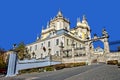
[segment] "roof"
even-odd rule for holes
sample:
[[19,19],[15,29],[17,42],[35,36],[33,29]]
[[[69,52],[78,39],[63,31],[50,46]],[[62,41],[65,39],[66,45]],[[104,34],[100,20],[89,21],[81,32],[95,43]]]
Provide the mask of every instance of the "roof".
[[103,52],[104,50],[100,47],[96,47],[98,48],[94,49],[95,52]]

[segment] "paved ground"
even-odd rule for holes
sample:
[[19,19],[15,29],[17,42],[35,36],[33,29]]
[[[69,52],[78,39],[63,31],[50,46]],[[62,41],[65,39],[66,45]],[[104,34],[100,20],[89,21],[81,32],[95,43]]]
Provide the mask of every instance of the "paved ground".
[[5,75],[0,73],[0,78],[4,77]]
[[29,74],[25,74],[9,78],[8,77],[6,78],[4,77],[0,79],[1,80],[120,80],[120,67],[119,69],[116,65],[112,65],[98,64],[93,64],[95,65],[85,66],[71,68],[67,68],[60,70],[48,72],[34,73]]

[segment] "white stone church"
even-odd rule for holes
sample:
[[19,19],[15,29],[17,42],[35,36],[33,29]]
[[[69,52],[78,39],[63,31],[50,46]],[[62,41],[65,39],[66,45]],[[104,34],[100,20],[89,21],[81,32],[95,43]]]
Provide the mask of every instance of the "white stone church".
[[[92,53],[93,46],[92,44],[88,45],[87,43],[86,45],[86,41],[92,40],[91,36],[90,27],[85,16],[83,16],[83,18],[80,22],[80,19],[77,19],[76,26],[72,29],[70,29],[70,21],[64,17],[61,11],[58,11],[57,15],[51,20],[49,22],[46,27],[46,29],[42,28],[41,35],[42,36],[38,36],[36,41],[30,44],[26,45],[27,48],[32,57],[36,57],[34,58],[39,59],[47,57],[49,54],[55,56],[60,56],[64,57],[79,56],[84,55],[82,56],[88,55],[90,50],[91,50]],[[75,50],[73,54],[73,48],[74,46],[74,50]],[[86,47],[88,46],[89,48]],[[32,55],[33,54],[35,55]]]

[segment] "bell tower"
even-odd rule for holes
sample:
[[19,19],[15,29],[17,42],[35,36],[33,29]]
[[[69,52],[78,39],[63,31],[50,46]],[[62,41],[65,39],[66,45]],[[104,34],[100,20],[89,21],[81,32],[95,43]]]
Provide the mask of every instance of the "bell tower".
[[78,33],[78,35],[81,40],[85,40],[91,38],[90,27],[89,26],[86,18],[84,14],[83,17],[82,21],[80,21],[80,18],[77,19],[76,30]]
[[51,20],[50,21],[50,27],[54,27],[56,31],[57,30],[64,29],[69,30],[70,28],[70,24],[69,19],[68,21],[65,17],[64,19],[62,12],[59,10],[56,16]]

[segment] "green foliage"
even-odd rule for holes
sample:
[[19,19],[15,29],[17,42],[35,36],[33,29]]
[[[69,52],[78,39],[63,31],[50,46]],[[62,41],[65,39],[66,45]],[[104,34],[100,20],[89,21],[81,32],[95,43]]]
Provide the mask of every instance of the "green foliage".
[[52,66],[57,70],[59,70],[65,68],[65,64],[59,64]]
[[22,59],[26,58],[30,59],[31,57],[29,53],[28,55],[28,51],[26,47],[25,46],[24,42],[20,42],[16,48],[15,47],[15,51],[18,53],[18,57],[20,60],[24,60]]
[[53,71],[54,69],[54,67],[50,66],[48,66],[44,68],[44,70],[49,71]]
[[20,69],[19,74],[27,73],[38,72],[39,72],[39,68],[33,68],[31,69],[27,69],[21,70]]
[[6,68],[5,57],[5,53],[6,51],[4,49],[0,48],[0,68]]
[[65,68],[70,68],[74,67],[74,63],[66,63],[65,66]]
[[78,63],[66,63],[65,66],[67,68],[76,67],[81,66],[85,66],[86,64],[86,62],[80,62]]
[[29,69],[19,70],[19,74],[29,73],[36,72],[40,72],[49,71],[53,71],[54,69],[54,67],[52,66],[48,66],[44,67],[38,68],[33,68]]
[[117,65],[118,64],[118,60],[109,60],[108,62],[107,60],[107,64],[112,65]]
[[0,56],[0,68],[6,68],[6,64],[3,60],[2,58],[4,57]]
[[79,63],[74,63],[74,67],[83,66],[87,65],[86,64],[85,62],[81,62]]
[[16,46],[15,50],[18,54],[18,58],[21,60],[23,60],[24,56],[25,45],[22,41],[21,43],[19,43],[17,47]]

